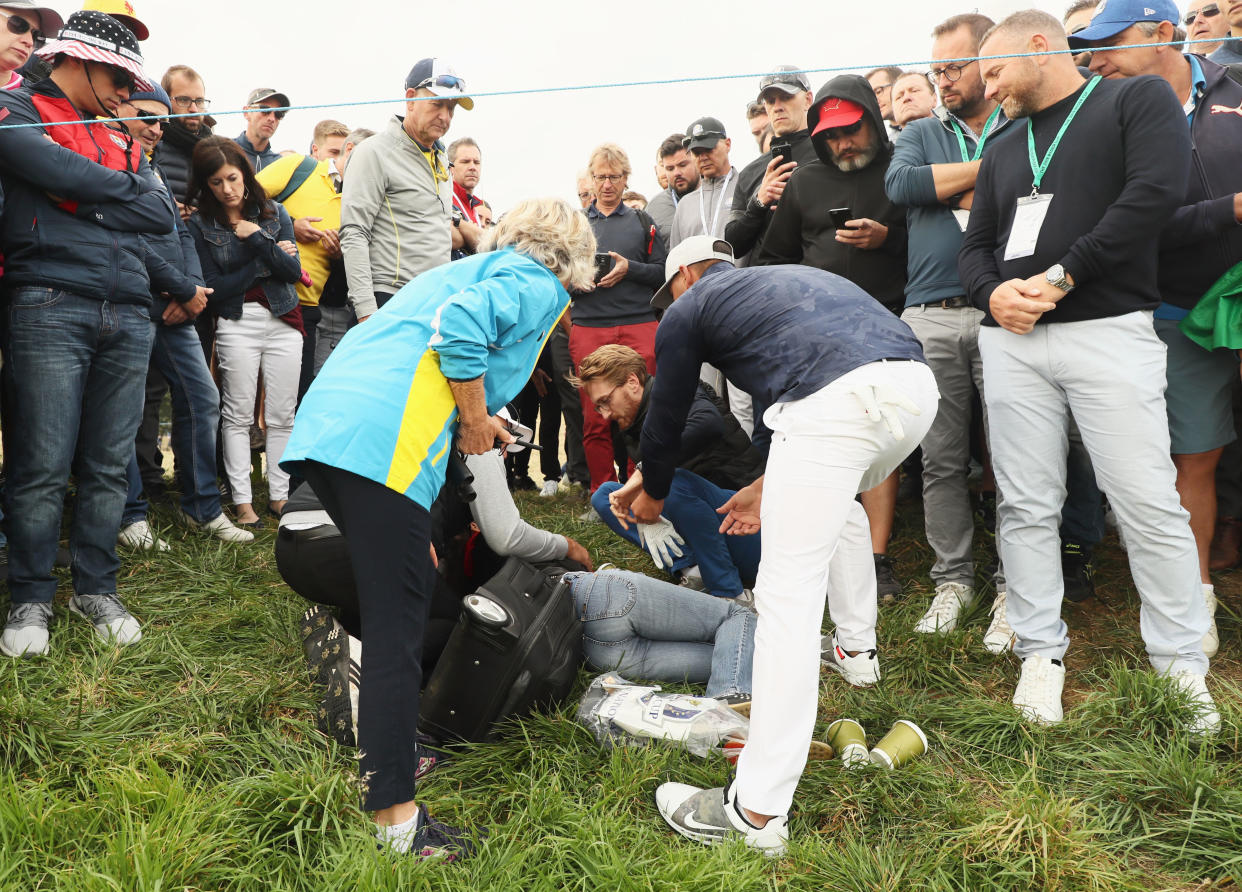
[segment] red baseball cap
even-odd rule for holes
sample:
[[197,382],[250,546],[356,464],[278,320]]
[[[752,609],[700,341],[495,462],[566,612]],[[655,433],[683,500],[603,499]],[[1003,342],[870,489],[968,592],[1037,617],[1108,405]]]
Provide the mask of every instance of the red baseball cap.
[[860,120],[865,112],[863,106],[850,100],[837,97],[829,97],[820,105],[819,120],[813,131],[812,135],[817,134],[827,129],[848,126]]

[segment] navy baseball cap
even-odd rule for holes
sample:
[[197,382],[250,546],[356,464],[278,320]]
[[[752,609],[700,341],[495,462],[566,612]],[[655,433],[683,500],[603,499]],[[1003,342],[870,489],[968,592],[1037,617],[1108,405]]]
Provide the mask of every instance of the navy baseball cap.
[[1070,48],[1077,50],[1086,49],[1091,42],[1113,37],[1137,22],[1157,22],[1169,21],[1175,24],[1179,21],[1179,11],[1173,0],[1101,0],[1088,27],[1068,37]]

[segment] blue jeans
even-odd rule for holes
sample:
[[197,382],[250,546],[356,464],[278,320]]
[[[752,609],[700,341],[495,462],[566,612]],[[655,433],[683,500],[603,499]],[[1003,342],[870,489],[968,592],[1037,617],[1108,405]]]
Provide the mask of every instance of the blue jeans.
[[9,468],[9,585],[12,602],[51,602],[57,586],[53,571],[66,489],[77,448],[77,498],[70,535],[71,569],[76,594],[113,594],[116,590],[116,540],[126,496],[126,467],[134,452],[134,437],[141,418],[153,327],[148,306],[101,301],[50,288],[20,287],[10,295],[7,363],[10,367],[14,401],[13,419],[18,435],[9,438],[12,453]]
[[[753,586],[758,570],[760,555],[760,535],[730,536],[719,533],[721,518],[715,511],[734,494],[689,471],[677,469],[662,512],[686,542],[685,554],[674,563],[673,570],[678,571],[697,564],[708,592],[719,597],[735,598],[745,587]],[[637,530],[633,523],[626,531],[609,509],[608,495],[620,487],[618,483],[605,483],[592,496],[592,505],[607,525],[624,538],[639,546]]]
[[[192,323],[156,327],[151,362],[168,382],[172,408],[172,447],[180,477],[181,507],[193,520],[201,523],[211,521],[223,512],[216,480],[216,442],[219,419],[219,394],[204,357],[199,336]],[[147,502],[142,496],[142,481],[135,455],[131,456],[128,467],[128,491],[122,525],[127,525],[146,518]]]
[[607,571],[598,573],[569,573],[563,578],[570,586],[578,617],[584,624],[584,658],[596,669],[654,681],[705,683],[708,697],[750,692],[756,613],[749,607],[629,571]]

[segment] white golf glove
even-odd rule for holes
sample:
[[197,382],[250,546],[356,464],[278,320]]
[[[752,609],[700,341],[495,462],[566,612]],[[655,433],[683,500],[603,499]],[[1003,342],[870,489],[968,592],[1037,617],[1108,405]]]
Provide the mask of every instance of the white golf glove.
[[903,394],[886,385],[861,385],[851,391],[859,400],[864,411],[873,423],[883,423],[894,439],[900,441],[904,436],[904,430],[897,409],[903,410],[912,415],[921,415],[921,409]]
[[648,552],[657,566],[666,570],[671,570],[674,558],[683,556],[684,539],[679,535],[671,522],[661,515],[657,522],[651,524],[637,523],[638,533],[641,544]]

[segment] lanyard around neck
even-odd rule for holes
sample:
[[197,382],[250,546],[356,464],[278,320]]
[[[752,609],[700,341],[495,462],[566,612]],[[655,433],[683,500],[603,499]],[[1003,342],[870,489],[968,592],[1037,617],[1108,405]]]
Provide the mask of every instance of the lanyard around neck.
[[998,104],[985,123],[980,136],[977,142],[973,156],[969,154],[963,132],[963,126],[956,120],[952,121],[959,146],[962,162],[974,162],[980,159],[986,141],[990,135],[1001,111]]
[[717,224],[725,202],[725,196],[727,188],[736,171],[731,167],[723,180],[720,190],[719,200],[716,204],[715,212],[712,217],[712,224],[710,229],[708,228],[705,202],[703,194],[700,195],[700,216],[704,234],[715,236],[714,228]]
[[1038,160],[1036,152],[1032,121],[1028,118],[1028,143],[1029,161],[1033,176],[1032,196],[1038,194],[1040,185],[1063,136],[1076,115],[1101,78],[1097,75],[1089,81],[1080,94],[1069,114],[1061,126],[1048,149],[1042,161]]

